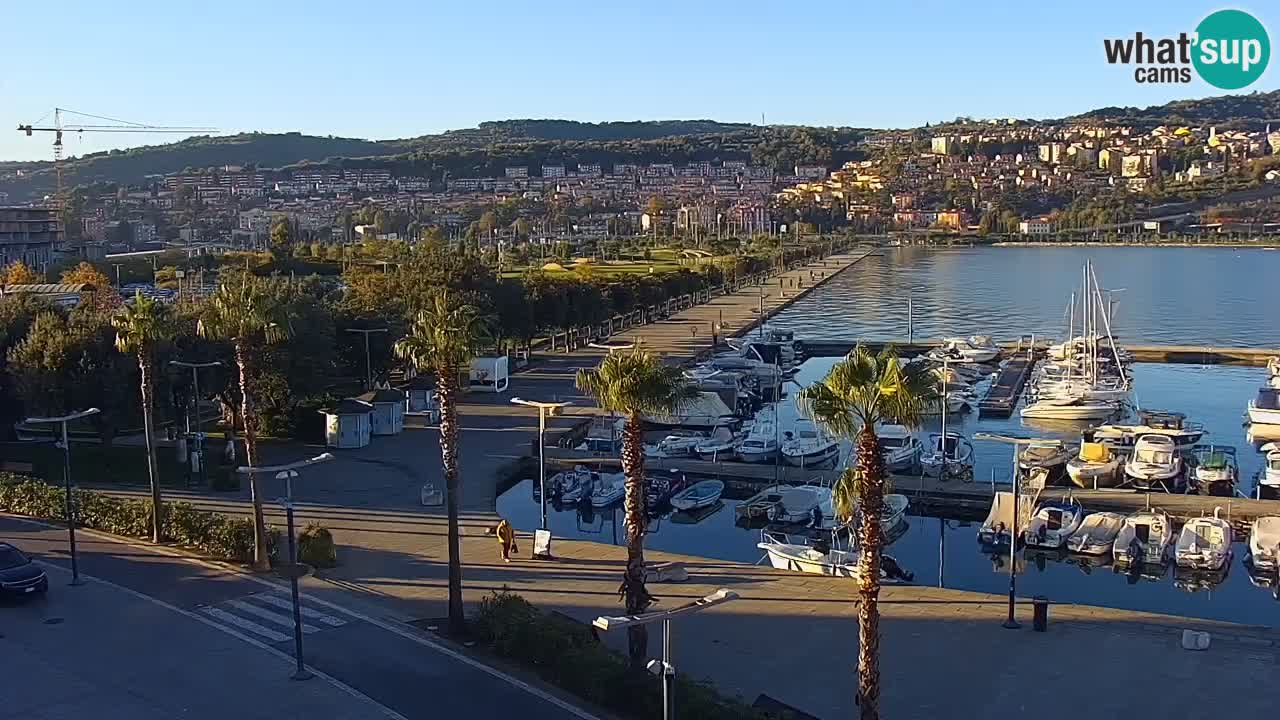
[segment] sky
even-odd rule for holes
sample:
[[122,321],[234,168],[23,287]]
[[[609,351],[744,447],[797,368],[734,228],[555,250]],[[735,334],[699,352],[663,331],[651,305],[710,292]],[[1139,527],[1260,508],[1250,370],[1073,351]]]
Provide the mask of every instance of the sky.
[[[211,127],[227,132],[259,130],[381,139],[415,136],[509,118],[562,118],[582,121],[684,119],[871,127],[910,127],[962,116],[1051,118],[1111,105],[1141,106],[1223,93],[1197,79],[1190,84],[1143,85],[1133,82],[1132,69],[1105,64],[1103,38],[1189,33],[1206,14],[1226,6],[1248,10],[1268,28],[1273,44],[1280,40],[1280,6],[1259,1],[1227,6],[1199,2],[1005,2],[853,1],[761,2],[757,0],[580,0],[460,2],[456,0],[373,0],[365,3],[280,0],[185,2],[71,0],[49,3],[2,0],[0,15],[0,160],[43,160],[51,158],[49,137],[26,137],[10,128],[39,120],[56,106],[140,123]],[[174,135],[85,134],[65,141],[69,155],[174,139]],[[1277,90],[1280,74],[1274,58],[1264,76],[1247,90]]]

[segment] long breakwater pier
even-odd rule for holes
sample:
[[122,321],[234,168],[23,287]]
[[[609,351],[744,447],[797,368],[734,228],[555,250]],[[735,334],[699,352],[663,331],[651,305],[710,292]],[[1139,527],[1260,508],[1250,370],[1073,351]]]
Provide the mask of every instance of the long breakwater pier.
[[[1132,354],[1136,362],[1208,365],[1223,364],[1232,365],[1265,366],[1270,357],[1280,356],[1280,348],[1261,348],[1179,345],[1129,344],[1117,340],[1119,345]],[[871,340],[814,339],[802,337],[809,357],[837,357],[845,355],[858,344],[872,351],[877,351],[891,345],[903,355],[912,356],[925,353],[944,344],[941,340]],[[1033,344],[1021,341],[996,342],[1006,354],[1032,351],[1035,356],[1042,356],[1049,346],[1048,342],[1038,341]]]

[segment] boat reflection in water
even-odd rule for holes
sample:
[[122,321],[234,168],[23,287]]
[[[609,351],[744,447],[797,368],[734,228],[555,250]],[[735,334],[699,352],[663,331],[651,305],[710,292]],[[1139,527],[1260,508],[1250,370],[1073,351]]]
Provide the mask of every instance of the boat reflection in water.
[[1187,592],[1212,591],[1224,582],[1228,576],[1231,564],[1229,563],[1216,570],[1199,570],[1175,566],[1173,584],[1179,589]]
[[1169,568],[1173,563],[1167,559],[1158,563],[1145,562],[1141,563],[1134,563],[1124,566],[1112,564],[1112,569],[1115,574],[1125,575],[1128,584],[1135,585],[1141,580],[1152,582],[1162,582],[1168,574]]
[[725,507],[724,502],[720,500],[716,500],[714,504],[687,511],[675,511],[668,516],[669,522],[680,524],[697,524],[716,514]]

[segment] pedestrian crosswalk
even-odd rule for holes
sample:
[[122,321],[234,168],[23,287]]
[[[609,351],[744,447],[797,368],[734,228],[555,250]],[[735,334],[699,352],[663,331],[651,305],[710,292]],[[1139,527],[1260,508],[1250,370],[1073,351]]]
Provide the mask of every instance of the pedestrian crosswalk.
[[[287,594],[276,592],[264,592],[224,601],[210,606],[202,606],[196,609],[204,616],[219,623],[269,642],[283,642],[292,639],[294,625],[292,600]],[[310,634],[345,625],[346,621],[338,617],[307,606],[305,600],[300,608],[303,634]]]

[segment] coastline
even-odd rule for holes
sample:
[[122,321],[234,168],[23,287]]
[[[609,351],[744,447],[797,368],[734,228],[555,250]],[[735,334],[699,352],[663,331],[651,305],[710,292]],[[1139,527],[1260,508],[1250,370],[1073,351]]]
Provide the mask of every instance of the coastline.
[[1280,250],[1280,240],[1263,243],[1234,241],[1230,242],[1142,242],[1126,241],[1104,242],[1064,241],[1004,241],[989,243],[989,247],[1089,247],[1108,248],[1113,247],[1164,248],[1220,248]]

